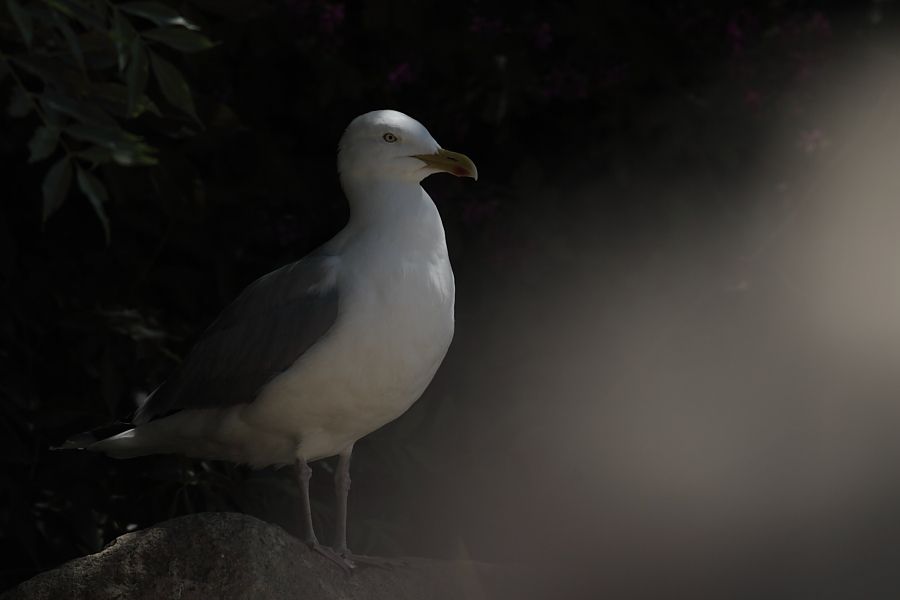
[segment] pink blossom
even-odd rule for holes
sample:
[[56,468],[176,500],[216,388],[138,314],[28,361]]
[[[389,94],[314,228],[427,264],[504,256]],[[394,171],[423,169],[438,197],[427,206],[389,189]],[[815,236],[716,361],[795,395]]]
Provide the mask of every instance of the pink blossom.
[[831,142],[827,135],[820,129],[814,127],[814,129],[803,131],[800,134],[798,145],[802,150],[808,154],[819,152],[827,149],[831,146]]
[[504,29],[503,21],[499,18],[489,18],[477,15],[472,18],[469,29],[472,33],[493,34],[501,33]]
[[599,83],[600,87],[609,87],[614,86],[620,83],[625,79],[627,68],[626,64],[618,64],[610,67],[605,70],[600,78]]
[[816,35],[824,37],[830,37],[832,32],[830,22],[822,13],[817,11],[813,15],[810,21],[809,26],[810,31]]
[[763,98],[761,92],[755,89],[749,89],[745,91],[743,100],[745,105],[755,110],[757,110],[761,107]]
[[727,22],[725,30],[726,35],[730,42],[733,54],[739,55],[743,53],[749,34],[753,32],[757,24],[757,20],[750,11],[742,10]]
[[535,46],[541,50],[545,50],[549,48],[553,40],[552,30],[549,23],[543,22],[537,29],[535,36]]
[[285,6],[293,13],[297,16],[302,16],[306,15],[310,8],[313,0],[285,0]]
[[573,70],[568,70],[554,69],[547,74],[544,80],[544,84],[540,91],[541,95],[545,98],[549,99],[558,97],[583,99],[589,96],[588,88],[589,80],[588,76],[580,72]]
[[343,23],[345,16],[345,7],[343,3],[339,3],[331,4],[330,3],[322,5],[319,20],[319,27],[322,32],[331,34]]
[[396,86],[412,82],[413,78],[412,70],[408,61],[400,63],[390,70],[387,76],[388,81],[391,85]]
[[726,34],[731,43],[732,50],[735,54],[739,54],[743,51],[744,38],[744,34],[736,18],[732,18],[726,25]]

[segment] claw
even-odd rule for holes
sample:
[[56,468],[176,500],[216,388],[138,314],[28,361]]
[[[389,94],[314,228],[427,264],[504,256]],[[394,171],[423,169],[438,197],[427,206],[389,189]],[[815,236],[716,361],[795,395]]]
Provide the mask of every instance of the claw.
[[400,558],[381,557],[361,555],[354,554],[348,550],[339,553],[339,555],[350,561],[355,565],[375,567],[388,570],[409,566],[409,562],[404,559]]
[[349,557],[334,551],[332,548],[316,543],[311,543],[310,548],[339,566],[347,573],[352,573],[356,566],[355,562]]

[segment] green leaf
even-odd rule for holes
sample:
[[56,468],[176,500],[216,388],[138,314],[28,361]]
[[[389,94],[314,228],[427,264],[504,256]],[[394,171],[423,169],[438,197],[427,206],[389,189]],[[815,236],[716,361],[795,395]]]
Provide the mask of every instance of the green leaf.
[[18,86],[12,87],[12,92],[7,109],[8,115],[12,117],[23,117],[30,113],[33,108],[33,105],[27,93]]
[[58,143],[60,133],[58,129],[41,126],[35,132],[29,144],[30,157],[28,162],[33,163],[42,160],[52,155],[56,148]]
[[127,111],[129,116],[134,117],[140,115],[139,105],[141,100],[144,96],[149,74],[149,65],[146,51],[140,37],[135,37],[132,42],[131,49],[130,60],[126,74],[128,92],[127,101]]
[[65,133],[79,140],[88,142],[103,146],[111,149],[119,145],[129,144],[140,141],[141,138],[124,130],[117,127],[105,127],[83,124],[71,125],[65,129]]
[[138,142],[130,146],[117,149],[112,152],[112,158],[117,164],[128,167],[139,166],[150,166],[158,164],[158,159],[153,154],[157,150],[146,144]]
[[14,63],[45,82],[54,86],[58,86],[66,84],[76,89],[83,85],[84,79],[83,73],[74,68],[68,66],[57,59],[32,54],[28,55],[21,55],[10,58]]
[[147,112],[161,116],[159,109],[153,101],[145,94],[141,95],[137,100],[135,110],[132,114],[128,110],[129,91],[127,86],[117,83],[106,82],[92,84],[90,90],[91,97],[109,110],[112,114],[125,118],[132,118]]
[[79,122],[112,127],[116,125],[116,121],[97,106],[93,104],[55,92],[46,92],[40,96],[40,101],[42,105],[49,110],[54,110],[74,118]]
[[151,62],[154,74],[164,96],[171,104],[188,114],[200,124],[199,118],[196,113],[190,89],[185,79],[177,68],[154,53],[150,51]]
[[110,31],[87,31],[77,36],[78,43],[84,56],[84,61],[87,69],[99,71],[117,67],[118,53]]
[[179,13],[170,7],[158,2],[150,2],[137,1],[123,3],[118,6],[122,11],[148,19],[161,26],[180,26],[190,29],[197,29],[198,27],[184,19]]
[[187,53],[196,52],[210,49],[216,45],[205,36],[196,32],[178,28],[159,28],[142,32],[142,36],[148,39],[160,42],[176,50]]
[[126,17],[118,10],[114,10],[113,23],[113,27],[110,32],[110,36],[116,46],[119,71],[124,71],[127,65],[131,50],[132,40],[138,36],[137,32]]
[[81,158],[90,162],[95,166],[108,163],[112,160],[112,153],[109,149],[98,146],[90,146],[92,147],[80,151],[74,154],[79,158]]
[[43,220],[45,221],[60,208],[67,195],[71,184],[72,176],[72,170],[71,161],[67,155],[53,165],[47,173],[42,184],[43,202]]
[[82,72],[86,72],[86,67],[82,50],[77,37],[74,31],[67,21],[58,13],[54,13],[54,20],[57,27],[61,32],[66,41],[75,60]]
[[110,227],[108,218],[105,211],[104,205],[108,200],[108,194],[105,185],[95,176],[78,165],[77,170],[77,179],[80,190],[85,194],[91,203],[100,221],[103,228],[106,242],[108,244],[110,240]]
[[58,12],[67,16],[75,19],[87,28],[98,30],[103,30],[105,27],[105,22],[104,15],[98,13],[75,0],[43,0],[43,2],[51,7]]
[[7,0],[7,5],[9,12],[16,24],[27,46],[30,48],[32,44],[33,34],[33,21],[31,15],[22,6],[17,0]]
[[117,163],[124,166],[153,165],[157,163],[157,159],[152,155],[156,150],[143,142],[142,138],[118,128],[101,127],[85,125],[72,125],[64,130],[66,134],[76,139],[109,149],[111,158]]

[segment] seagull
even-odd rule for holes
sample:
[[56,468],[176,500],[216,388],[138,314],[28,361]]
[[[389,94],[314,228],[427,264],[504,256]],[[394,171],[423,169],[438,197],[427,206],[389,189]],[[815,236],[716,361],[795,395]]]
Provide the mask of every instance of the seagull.
[[[91,443],[75,440],[63,447],[82,447],[121,459],[165,452],[245,464],[256,468],[297,464],[304,542],[349,569],[355,566],[346,538],[350,456],[356,441],[403,414],[423,393],[445,356],[454,333],[455,286],[441,216],[420,182],[431,174],[444,172],[477,180],[477,168],[467,156],[443,149],[419,121],[394,110],[379,110],[360,115],[351,122],[340,140],[337,163],[340,181],[350,206],[350,219],[343,230],[304,258],[267,274],[250,284],[210,325],[176,371],[140,404],[127,431]],[[338,455],[335,482],[337,500],[335,541],[330,549],[320,544],[313,528],[309,495],[310,461]]]

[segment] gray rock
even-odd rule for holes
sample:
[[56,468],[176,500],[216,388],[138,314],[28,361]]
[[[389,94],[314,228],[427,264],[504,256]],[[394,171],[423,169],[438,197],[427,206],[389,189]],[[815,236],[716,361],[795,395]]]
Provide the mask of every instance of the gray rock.
[[0,600],[81,600],[236,599],[347,600],[351,599],[398,600],[491,599],[508,595],[499,588],[508,583],[506,570],[485,564],[463,561],[440,561],[416,558],[406,559],[407,565],[390,568],[360,566],[349,574],[280,528],[246,515],[227,513],[204,513],[174,519],[144,530],[121,536],[100,552],[71,561],[53,570],[42,573],[0,596]]

